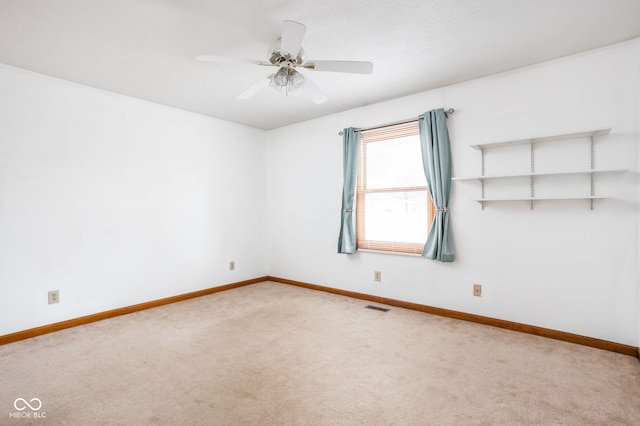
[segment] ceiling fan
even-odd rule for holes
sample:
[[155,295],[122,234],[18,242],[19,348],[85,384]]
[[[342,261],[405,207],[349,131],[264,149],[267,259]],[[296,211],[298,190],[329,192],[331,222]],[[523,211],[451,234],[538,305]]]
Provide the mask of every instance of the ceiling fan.
[[237,96],[238,99],[247,99],[251,97],[264,87],[270,86],[279,91],[283,91],[287,94],[305,85],[306,91],[314,103],[318,104],[328,101],[327,96],[309,79],[295,69],[300,68],[318,71],[337,72],[361,74],[370,74],[373,70],[373,63],[363,61],[347,61],[321,60],[305,61],[303,57],[303,50],[301,46],[306,30],[306,26],[295,21],[285,20],[282,27],[282,35],[278,40],[269,50],[268,61],[253,60],[211,55],[197,55],[196,60],[209,62],[246,63],[263,66],[278,67],[277,71],[262,78]]

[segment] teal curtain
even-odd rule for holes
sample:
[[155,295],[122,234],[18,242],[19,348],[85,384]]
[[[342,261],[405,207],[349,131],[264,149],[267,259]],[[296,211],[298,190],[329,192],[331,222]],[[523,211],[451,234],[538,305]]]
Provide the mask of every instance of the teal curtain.
[[360,138],[360,129],[352,128],[347,128],[343,130],[343,184],[342,199],[341,224],[338,245],[338,253],[346,253],[350,254],[356,252],[355,209],[356,177],[358,149]]
[[444,109],[437,109],[426,112],[418,117],[423,165],[429,190],[436,207],[435,217],[423,251],[422,256],[442,262],[452,262],[455,258],[455,251],[450,220],[449,204],[451,188],[451,173],[452,165],[450,144]]

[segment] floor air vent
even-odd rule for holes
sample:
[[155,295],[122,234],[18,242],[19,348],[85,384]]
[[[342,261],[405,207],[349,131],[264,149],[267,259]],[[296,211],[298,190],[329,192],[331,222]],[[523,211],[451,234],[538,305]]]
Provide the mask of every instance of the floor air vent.
[[369,305],[367,305],[366,308],[369,309],[385,312],[387,312],[391,309],[385,308]]

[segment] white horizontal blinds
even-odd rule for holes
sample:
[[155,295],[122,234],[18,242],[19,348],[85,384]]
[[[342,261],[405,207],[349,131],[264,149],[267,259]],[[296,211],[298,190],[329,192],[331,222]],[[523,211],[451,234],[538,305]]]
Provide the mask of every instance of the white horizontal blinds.
[[418,121],[416,120],[405,123],[398,124],[367,130],[363,130],[361,133],[361,141],[364,137],[369,142],[374,142],[383,140],[399,138],[407,136],[419,135],[418,125]]
[[422,253],[434,212],[433,204],[429,195],[423,170],[417,121],[365,131],[361,134],[358,164],[357,200],[356,207],[356,231],[358,248],[397,252]]

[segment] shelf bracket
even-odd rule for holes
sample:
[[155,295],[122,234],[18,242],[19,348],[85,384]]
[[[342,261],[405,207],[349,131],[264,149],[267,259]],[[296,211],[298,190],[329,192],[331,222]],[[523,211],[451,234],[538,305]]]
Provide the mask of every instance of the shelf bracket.
[[[481,155],[481,176],[485,177],[485,166],[484,151],[481,147],[480,149]],[[485,192],[484,179],[480,179],[481,187],[481,199],[485,199]],[[484,209],[484,202],[481,202],[481,207],[483,211]]]
[[[532,174],[535,172],[534,149],[534,146],[533,141],[530,145],[530,170]],[[534,177],[530,175],[530,196],[532,199],[530,202],[530,210],[533,210],[533,206],[534,202],[533,199],[535,194],[534,193]]]
[[[595,136],[591,135],[590,140],[590,170],[595,170],[595,162],[594,137]],[[590,175],[590,196],[593,197],[595,196],[594,179],[594,175],[592,172]],[[590,200],[590,209],[593,210],[593,206],[594,200],[592,197]]]

